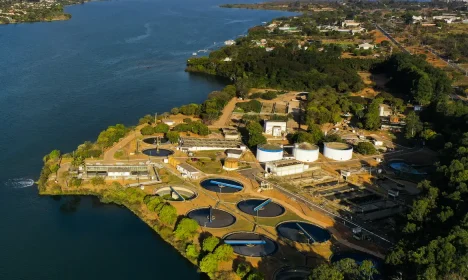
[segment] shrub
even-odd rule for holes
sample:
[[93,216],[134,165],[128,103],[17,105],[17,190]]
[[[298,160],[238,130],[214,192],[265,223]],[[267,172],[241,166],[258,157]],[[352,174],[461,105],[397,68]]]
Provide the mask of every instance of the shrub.
[[243,279],[252,269],[251,265],[246,263],[241,263],[237,266],[236,273],[239,277],[239,278]]
[[74,177],[70,180],[70,185],[73,187],[77,187],[81,186],[82,182],[82,179],[81,179]]
[[148,126],[143,127],[140,131],[142,135],[150,135],[154,133],[154,128],[150,125],[146,125]]
[[218,260],[217,256],[211,253],[210,253],[204,257],[200,262],[199,266],[201,271],[206,273],[210,276],[212,276],[214,272],[216,272],[218,269]]
[[139,119],[139,125],[144,124],[150,124],[154,123],[154,117],[152,115],[148,114],[143,117]]
[[177,143],[179,139],[179,133],[176,131],[168,131],[170,132],[166,133],[166,136],[171,143]]
[[277,97],[277,93],[272,91],[270,91],[263,93],[261,96],[262,99],[268,100],[272,100],[276,98]]
[[357,152],[364,155],[372,155],[377,153],[377,151],[374,146],[374,145],[368,142],[359,142],[356,146],[355,148],[356,152]]
[[157,133],[167,133],[169,130],[169,125],[168,125],[164,123],[159,123],[159,125],[158,123],[154,129],[154,132]]
[[236,107],[240,108],[241,109],[245,112],[253,112],[260,113],[262,107],[262,103],[260,101],[256,100],[251,100],[247,102],[242,102],[236,103]]
[[104,177],[96,176],[91,179],[91,184],[94,186],[100,185],[104,185],[105,184],[105,180]]

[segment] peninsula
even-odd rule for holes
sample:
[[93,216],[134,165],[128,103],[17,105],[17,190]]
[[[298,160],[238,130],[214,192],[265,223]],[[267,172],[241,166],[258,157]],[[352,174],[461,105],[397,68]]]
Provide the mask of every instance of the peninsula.
[[58,149],[45,156],[38,187],[41,195],[96,195],[104,202],[125,206],[146,223],[185,257],[212,279],[281,279],[292,275],[300,279],[361,279],[401,277],[405,279],[450,279],[468,277],[465,270],[468,250],[467,193],[468,106],[460,99],[452,98],[461,92],[451,87],[457,76],[446,69],[434,65],[426,55],[410,54],[377,25],[361,2],[359,9],[345,5],[319,4],[315,13],[282,18],[251,28],[246,36],[224,42],[226,46],[203,57],[188,58],[186,71],[227,78],[233,83],[218,91],[210,93],[203,104],[187,104],[164,113],[143,116],[133,128],[118,124],[100,133],[95,142],[85,142],[72,152],[63,154]]
[[46,1],[0,1],[0,24],[20,23],[29,22],[41,22],[48,21],[67,20],[71,18],[71,15],[64,12],[64,6],[88,2],[83,0],[50,0]]

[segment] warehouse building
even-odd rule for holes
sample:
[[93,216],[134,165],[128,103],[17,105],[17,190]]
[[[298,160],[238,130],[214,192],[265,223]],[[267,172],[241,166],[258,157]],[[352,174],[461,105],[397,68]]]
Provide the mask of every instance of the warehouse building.
[[309,166],[303,163],[296,160],[279,160],[275,161],[267,162],[265,165],[266,176],[285,176],[302,173],[307,170]]

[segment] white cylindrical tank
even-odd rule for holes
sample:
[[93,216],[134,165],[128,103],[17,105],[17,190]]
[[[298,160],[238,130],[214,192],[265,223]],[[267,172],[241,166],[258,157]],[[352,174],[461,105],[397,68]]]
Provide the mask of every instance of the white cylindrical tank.
[[265,145],[261,145],[257,146],[257,152],[256,156],[258,161],[261,162],[267,162],[271,161],[280,160],[283,158],[283,149],[281,146],[270,144],[263,144]]
[[335,142],[327,142],[329,143],[324,143],[324,147],[323,152],[324,156],[330,159],[336,160],[339,161],[344,161],[352,159],[353,151],[353,147],[350,145],[345,143]]
[[297,143],[294,148],[293,153],[295,159],[302,162],[312,162],[317,160],[319,156],[319,148],[315,145],[305,142],[301,143]]

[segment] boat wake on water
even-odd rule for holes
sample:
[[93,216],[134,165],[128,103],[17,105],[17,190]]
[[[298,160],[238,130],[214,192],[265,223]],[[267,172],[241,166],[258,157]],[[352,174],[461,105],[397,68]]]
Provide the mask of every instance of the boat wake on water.
[[35,180],[24,178],[13,178],[15,179],[10,179],[5,182],[5,185],[14,188],[25,188],[33,186],[35,182],[33,181]]

